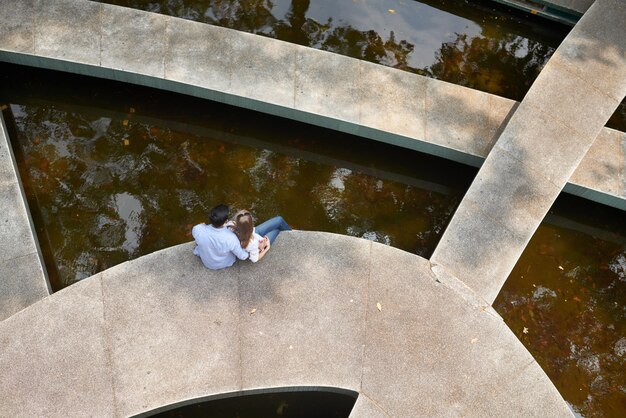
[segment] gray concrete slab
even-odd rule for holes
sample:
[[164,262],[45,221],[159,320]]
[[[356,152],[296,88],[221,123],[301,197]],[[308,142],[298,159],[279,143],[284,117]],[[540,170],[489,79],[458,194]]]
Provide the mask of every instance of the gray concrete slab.
[[620,148],[622,142],[618,131],[607,129],[603,129],[600,134],[596,139],[587,153],[570,178],[568,182],[578,185],[588,185],[592,184],[598,189],[604,190],[607,194],[620,195],[619,185],[620,159]]
[[561,44],[550,61],[564,66],[571,72],[584,80],[587,85],[592,86],[601,92],[620,102],[626,93],[626,85],[623,81],[623,75],[626,70],[626,47],[623,34],[624,20],[626,13],[626,2],[619,0],[597,0],[584,16],[585,21],[576,25],[576,30],[571,31],[567,38],[567,42]]
[[506,411],[511,415],[537,415],[549,410],[552,416],[572,416],[563,400],[529,354],[496,314],[468,301],[453,288],[438,282],[426,259],[380,244],[334,234],[297,231],[281,234],[270,253],[257,264],[239,262],[230,269],[209,272],[192,253],[193,243],[169,248],[114,267],[63,290],[0,323],[0,385],[16,390],[0,392],[0,401],[7,416],[128,416],[195,400],[283,388],[290,391],[305,387],[358,391],[360,398],[351,417],[461,415],[476,415],[474,411]]
[[365,328],[365,305],[371,242],[347,237],[332,237],[336,251],[330,251],[322,245],[328,234],[296,231],[281,234],[266,259],[260,264],[243,263],[237,272],[240,277],[240,318],[243,384],[246,389],[270,387],[279,382],[284,386],[331,386],[359,391],[360,375]]
[[417,77],[413,74],[366,62],[361,62],[361,70],[364,75],[358,86],[359,90],[358,101],[360,124],[374,129],[393,133],[411,138],[426,139],[426,91],[427,79],[423,77]]
[[518,107],[515,113],[493,149],[499,148],[510,155],[514,155],[520,161],[524,161],[527,165],[544,174],[547,179],[557,186],[566,182],[569,178],[590,147],[592,142],[581,133],[561,123],[537,108],[528,105],[523,102]]
[[358,397],[352,410],[349,418],[389,418],[390,416],[377,405],[369,398],[361,392]]
[[237,275],[222,271],[212,271],[202,268],[198,258],[192,254],[193,244],[185,244],[131,261],[103,273],[103,287],[107,332],[109,336],[117,409],[121,416],[130,416],[181,400],[178,394],[185,393],[185,398],[194,398],[209,394],[235,392],[241,389],[240,353],[238,307]]
[[[472,186],[463,197],[475,207],[479,207],[482,212],[491,216],[493,220],[505,226],[516,235],[523,236],[532,236],[536,228],[534,224],[536,219],[542,219],[545,214],[549,210],[561,189],[549,181],[547,177],[532,165],[527,163],[525,156],[521,154],[510,154],[500,148],[496,147],[475,178]],[[491,257],[499,257],[496,253]]]
[[359,89],[357,81],[361,79],[361,66],[359,61],[324,51],[307,48],[298,48],[296,59],[295,109],[301,111],[355,124],[359,123]]
[[231,66],[232,44],[237,33],[227,29],[179,19],[170,19],[167,26],[167,55],[165,61],[165,75],[166,79],[200,88],[204,88],[222,92],[227,91],[230,87]]
[[229,92],[234,95],[290,108],[294,107],[294,97],[296,52],[299,48],[295,45],[246,33],[242,33],[235,38],[230,46],[233,50],[232,55],[231,79]]
[[92,2],[67,0],[35,0],[35,55],[79,63],[99,66],[100,62],[101,33],[100,29],[101,3]]
[[[531,106],[550,119],[551,124],[560,123],[592,140],[596,137],[609,118],[605,115],[611,116],[621,101],[621,99],[616,99],[586,82],[586,78],[571,72],[568,66],[563,65],[558,61],[549,61],[533,84],[521,104]],[[601,72],[605,69],[605,65],[595,66],[585,63],[585,67],[594,67]],[[621,69],[626,72],[626,63]],[[594,109],[589,112],[585,109]],[[567,45],[568,39],[563,43]],[[596,79],[598,73],[594,73]]]
[[4,48],[15,51],[30,53],[34,53],[34,0],[24,0],[16,2],[15,0],[0,0],[0,31],[0,39],[3,39],[2,43]]
[[45,279],[45,273],[39,256],[36,252],[7,260],[0,261],[0,321],[5,319],[25,308],[40,300],[48,295],[48,288]]
[[426,130],[426,138],[428,142],[463,151],[475,155],[482,155],[486,144],[493,141],[493,137],[502,120],[492,120],[490,112],[490,95],[482,92],[428,78],[426,97],[426,111],[427,115]]
[[[518,252],[526,246],[530,237],[515,234],[504,225],[494,220],[492,215],[481,211],[480,207],[466,201],[464,205],[459,207],[448,225],[431,258],[431,262],[442,266],[451,274],[466,284],[483,299],[491,305],[519,256]],[[494,278],[501,278],[498,283]]]
[[0,321],[27,307],[31,304],[49,295],[49,287],[42,260],[38,253],[38,248],[27,205],[22,191],[19,177],[14,163],[4,119],[0,113]]
[[96,278],[73,285],[69,291],[61,291],[0,323],[0,387],[5,388],[0,392],[1,415],[9,417],[63,417],[116,416],[114,399],[105,343],[104,322],[100,280]]
[[3,243],[0,246],[0,260],[8,261],[14,258],[34,253],[37,251],[32,234],[28,213],[21,194],[19,184],[15,182],[11,184],[0,184],[0,239]]
[[163,78],[165,74],[166,32],[166,27],[169,20],[166,16],[158,14],[123,8],[103,4],[101,14],[101,51],[100,66],[111,69]]

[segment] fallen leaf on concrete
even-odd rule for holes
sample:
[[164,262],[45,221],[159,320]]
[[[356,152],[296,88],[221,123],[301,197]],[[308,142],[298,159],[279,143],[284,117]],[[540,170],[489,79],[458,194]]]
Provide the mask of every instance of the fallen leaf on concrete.
[[529,331],[527,327],[524,327],[523,329],[523,333],[526,334],[528,334]]
[[477,341],[478,343],[478,338],[472,338],[470,341],[470,343],[475,344]]
[[252,308],[254,309],[250,310],[249,314],[252,315],[258,310],[256,308]]
[[380,302],[377,302],[376,306],[379,311],[382,311],[382,306]]

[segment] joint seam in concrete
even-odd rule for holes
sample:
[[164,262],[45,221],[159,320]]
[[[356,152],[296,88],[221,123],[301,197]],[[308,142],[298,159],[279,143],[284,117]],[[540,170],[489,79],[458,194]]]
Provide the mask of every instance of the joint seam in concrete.
[[115,379],[113,365],[113,356],[110,338],[109,325],[107,320],[104,287],[104,273],[99,273],[98,281],[100,286],[102,306],[103,330],[103,339],[106,362],[106,364],[109,374],[111,392],[113,399],[113,406],[115,417],[120,417],[118,403],[116,396]]
[[239,278],[236,283],[237,289],[237,295],[238,301],[237,305],[238,309],[237,316],[237,322],[236,329],[238,344],[238,367],[239,371],[238,380],[238,390],[242,392],[244,387],[243,378],[243,345],[241,329],[241,319],[243,315],[244,309],[242,302],[241,291],[241,286]]
[[570,67],[571,63],[565,59],[561,60],[560,54],[558,49],[553,56],[549,59],[556,58],[554,62],[557,66],[561,67],[563,71],[576,78],[581,82],[577,83],[589,87],[594,90],[605,98],[611,101],[620,101],[605,92],[596,86],[594,82],[595,77],[589,80],[583,77],[583,75],[575,71]]
[[166,74],[166,65],[169,52],[169,36],[168,31],[170,19],[164,19],[165,21],[164,31],[163,38],[163,52],[162,57],[163,75],[163,79],[167,79]]
[[364,310],[363,329],[363,340],[361,352],[361,369],[359,387],[359,392],[362,393],[363,387],[364,365],[367,340],[368,319],[369,299],[370,280],[371,276],[372,266],[372,249],[373,245],[372,241],[369,241],[369,254],[368,261],[367,280],[365,288]]
[[361,391],[358,396],[363,396],[363,397],[368,399],[378,410],[384,414],[389,418],[393,418],[392,417],[377,401],[363,392]]
[[99,23],[98,27],[99,29],[99,66],[102,67],[103,44],[103,25],[104,21],[103,16],[103,3],[99,3]]
[[499,151],[505,154],[510,158],[514,160],[524,168],[524,169],[540,176],[543,180],[557,188],[561,187],[548,177],[546,173],[542,170],[538,170],[534,167],[532,165],[528,165],[525,160],[518,158],[515,154],[510,152],[504,148],[500,145],[496,144],[493,148],[497,147]]
[[293,87],[293,101],[292,105],[295,110],[296,105],[297,91],[298,81],[297,77],[298,73],[297,68],[298,70],[298,64],[297,66],[298,58],[298,50],[299,49],[295,48],[293,53],[294,55],[294,64],[293,71],[294,75],[293,80],[294,78]]
[[7,259],[1,261],[0,264],[6,264],[12,261],[27,257],[34,255],[39,255],[39,253],[38,251],[34,251],[29,253],[20,255]]

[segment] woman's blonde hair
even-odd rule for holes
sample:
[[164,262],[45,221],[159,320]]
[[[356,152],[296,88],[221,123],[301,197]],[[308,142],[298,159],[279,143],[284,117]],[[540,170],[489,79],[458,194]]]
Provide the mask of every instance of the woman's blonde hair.
[[245,210],[239,210],[235,215],[234,220],[235,224],[234,231],[239,239],[241,247],[245,249],[248,245],[252,237],[254,225],[254,220],[250,212]]

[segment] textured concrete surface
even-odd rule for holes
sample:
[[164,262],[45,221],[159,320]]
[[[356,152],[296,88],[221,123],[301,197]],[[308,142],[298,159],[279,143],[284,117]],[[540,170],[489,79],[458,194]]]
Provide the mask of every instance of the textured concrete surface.
[[49,294],[49,289],[44,267],[39,255],[36,238],[32,229],[28,207],[23,195],[18,174],[16,170],[4,119],[0,112],[0,321],[21,310]]
[[[615,155],[608,154],[618,148],[612,141],[612,131],[603,131],[604,125],[626,94],[626,13],[626,4],[620,0],[597,0],[566,38],[545,67],[515,112],[490,153],[452,219],[433,254],[430,261],[444,266],[451,274],[464,282],[491,304],[525,247],[552,204],[598,136],[598,145],[587,159],[594,167],[586,178],[606,186],[606,177],[595,173],[616,169]],[[603,151],[608,158],[598,165],[594,156]],[[615,172],[614,178],[619,178],[620,169]],[[577,178],[583,177],[579,171]]]
[[427,260],[371,241],[325,233],[295,231],[281,234],[269,254],[258,264],[243,262],[223,271],[208,271],[192,253],[193,243],[180,245],[116,266],[48,297],[0,323],[0,385],[14,389],[0,393],[3,414],[10,416],[133,416],[177,402],[251,390],[308,387],[334,388],[359,392],[359,399],[351,417],[482,416],[498,411],[510,416],[571,416],[570,410],[544,373],[498,315],[464,296],[437,278]]

